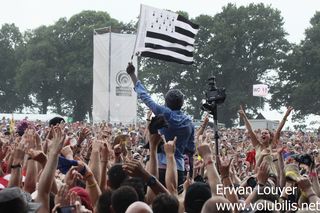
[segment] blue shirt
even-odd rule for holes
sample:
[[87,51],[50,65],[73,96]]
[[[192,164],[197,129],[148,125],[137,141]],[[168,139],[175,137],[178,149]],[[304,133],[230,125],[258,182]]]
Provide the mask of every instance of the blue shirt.
[[[194,136],[194,126],[190,117],[185,114],[179,110],[172,110],[165,106],[160,105],[154,102],[140,81],[137,82],[134,88],[139,97],[150,109],[155,115],[163,114],[165,117],[169,125],[168,128],[164,128],[159,131],[163,134],[167,141],[173,140],[175,136],[177,137],[176,146],[175,157],[178,171],[184,171],[184,154],[185,150],[193,153],[195,151]],[[164,152],[160,152],[162,153],[158,153],[158,158],[160,166],[166,166],[166,157]]]

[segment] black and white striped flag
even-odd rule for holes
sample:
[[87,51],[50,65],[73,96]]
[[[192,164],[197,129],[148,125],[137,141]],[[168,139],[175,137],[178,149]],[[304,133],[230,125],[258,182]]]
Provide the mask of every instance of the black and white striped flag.
[[193,56],[195,36],[198,32],[199,26],[191,22],[182,16],[172,12],[151,7],[145,5],[141,5],[138,33],[134,53],[144,57],[150,57],[168,61],[186,64],[193,64]]

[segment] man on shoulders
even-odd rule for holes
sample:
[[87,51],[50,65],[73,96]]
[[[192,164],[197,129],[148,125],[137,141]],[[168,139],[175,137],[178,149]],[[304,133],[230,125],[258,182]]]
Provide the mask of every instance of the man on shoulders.
[[[177,162],[178,178],[178,185],[183,184],[184,168],[184,152],[194,153],[195,149],[194,138],[194,126],[190,117],[185,114],[181,111],[184,101],[184,96],[180,90],[174,89],[169,90],[165,96],[165,106],[160,105],[154,102],[144,87],[135,74],[135,68],[130,62],[127,68],[127,72],[130,76],[134,84],[134,88],[138,96],[150,109],[155,115],[163,114],[169,124],[168,128],[162,129],[161,132],[165,137],[167,141],[173,140],[176,135],[177,138],[175,156],[176,164]],[[165,179],[166,160],[166,156],[163,150],[162,152],[158,153],[159,167],[159,179],[163,184]]]

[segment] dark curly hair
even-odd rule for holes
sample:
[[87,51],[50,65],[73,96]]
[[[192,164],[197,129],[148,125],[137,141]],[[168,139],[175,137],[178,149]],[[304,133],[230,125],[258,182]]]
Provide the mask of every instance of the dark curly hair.
[[166,106],[172,110],[180,110],[183,105],[184,101],[184,97],[183,93],[180,90],[176,89],[170,89],[165,96],[165,102]]

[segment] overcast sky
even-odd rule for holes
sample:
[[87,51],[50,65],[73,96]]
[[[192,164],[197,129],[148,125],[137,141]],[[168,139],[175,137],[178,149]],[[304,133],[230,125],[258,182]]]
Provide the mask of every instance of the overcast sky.
[[[141,3],[151,6],[164,9],[169,9],[173,11],[181,10],[189,13],[190,17],[195,17],[201,14],[205,14],[213,16],[217,13],[221,11],[223,6],[227,5],[228,2],[234,3],[238,5],[247,5],[250,3],[257,3],[262,2],[280,10],[284,20],[284,28],[288,34],[288,41],[297,43],[304,38],[304,30],[310,26],[309,21],[314,15],[316,11],[320,11],[320,0],[0,0],[0,26],[5,23],[13,23],[23,31],[36,28],[42,25],[49,25],[53,24],[60,18],[65,17],[69,18],[73,15],[85,10],[107,11],[111,17],[124,22],[128,22],[132,20],[137,20],[139,13]],[[270,119],[281,119],[282,115],[278,113],[266,111],[266,117]]]
[[252,2],[257,3],[262,2],[280,10],[284,20],[284,28],[289,34],[288,39],[292,42],[298,42],[304,38],[304,31],[309,25],[310,18],[314,15],[317,10],[320,11],[320,0],[0,0],[0,25],[7,23],[14,23],[23,31],[27,29],[33,29],[42,25],[50,25],[62,17],[70,18],[71,16],[84,10],[89,10],[106,11],[114,18],[120,21],[127,22],[135,20],[139,14],[140,4],[142,3],[151,6],[165,9],[169,9],[173,11],[182,10],[188,12],[191,17],[195,17],[202,14],[214,15],[222,10],[220,9],[229,2],[235,3],[238,5],[246,5]]

